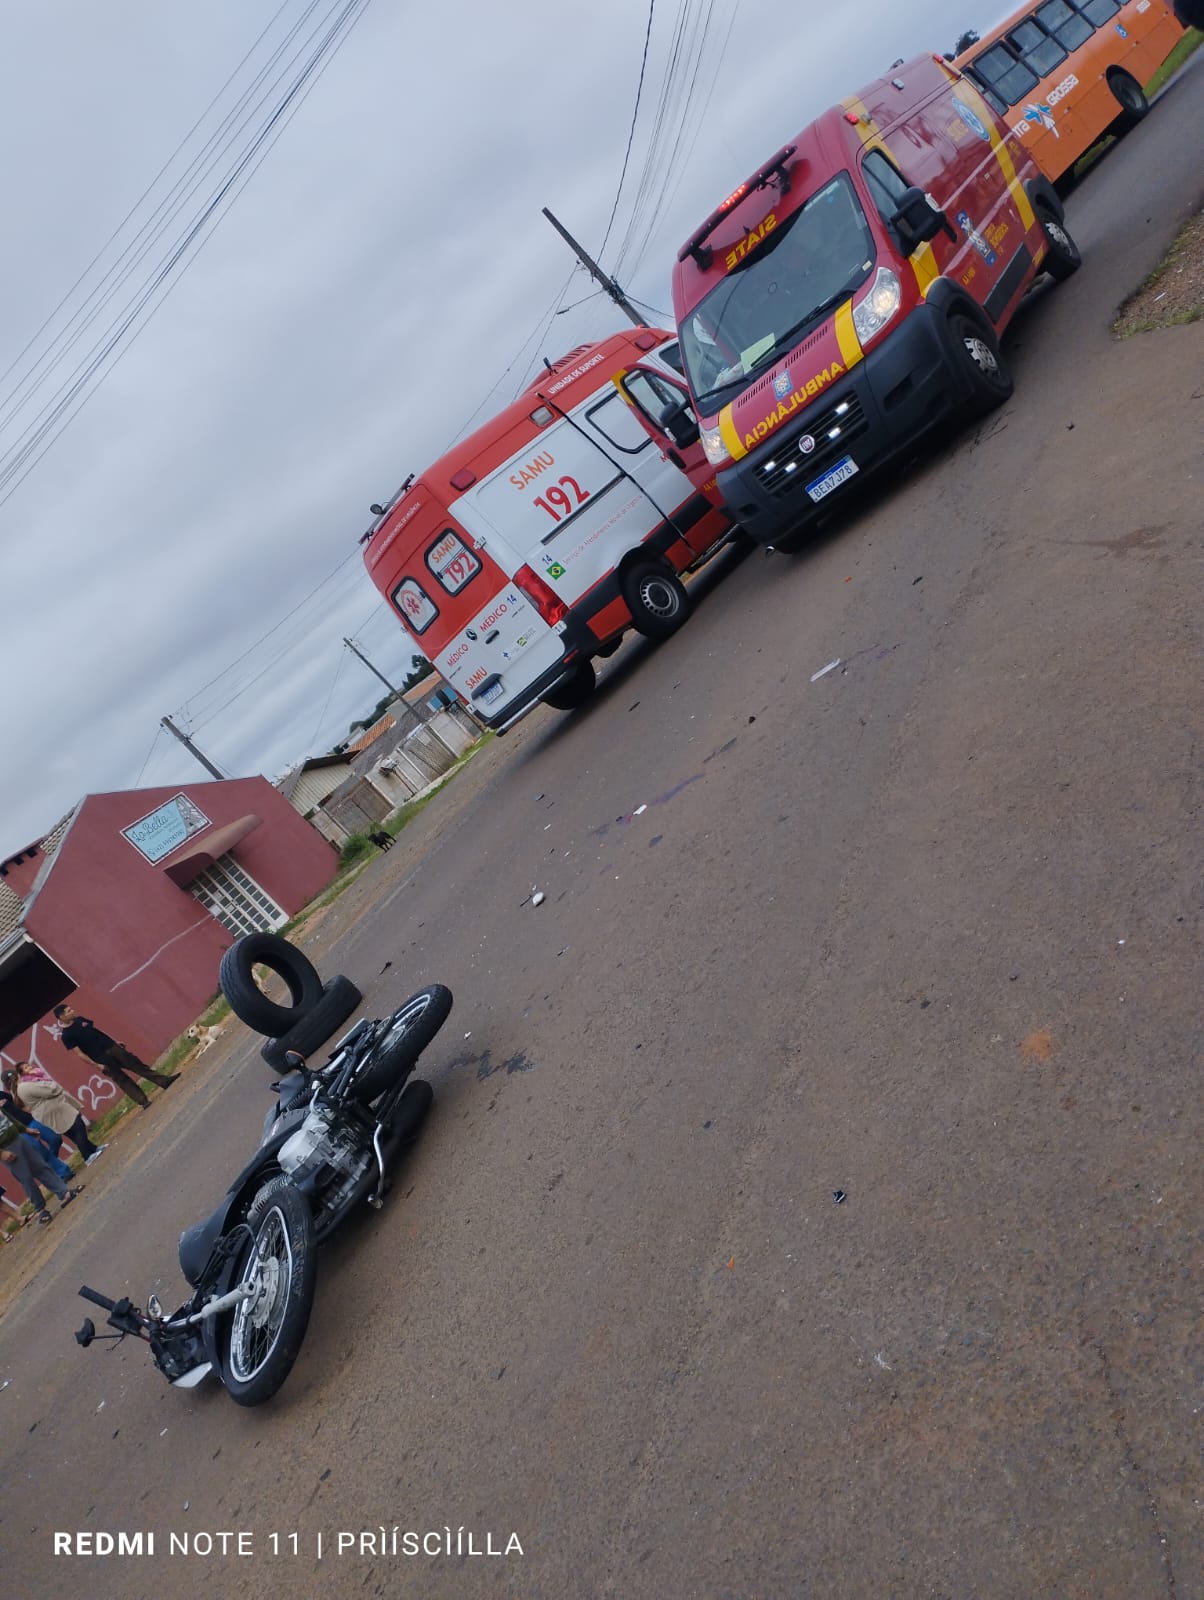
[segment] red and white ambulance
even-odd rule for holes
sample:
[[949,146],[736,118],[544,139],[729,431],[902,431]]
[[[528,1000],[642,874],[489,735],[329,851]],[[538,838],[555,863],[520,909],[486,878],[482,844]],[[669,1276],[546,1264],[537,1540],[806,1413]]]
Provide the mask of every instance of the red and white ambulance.
[[[1020,142],[972,82],[939,57],[924,55],[832,107],[771,157],[698,228],[679,252],[672,288],[681,352],[705,451],[733,519],[754,539],[782,546],[796,541],[856,483],[933,429],[1003,402],[1013,387],[998,339],[1040,271],[1064,278],[1080,265],[1059,198]],[[665,421],[644,415],[662,441],[672,434]]]
[[[540,700],[562,710],[578,706],[595,687],[594,657],[612,654],[629,628],[656,639],[670,636],[690,614],[689,596],[679,577],[718,549],[732,530],[701,447],[671,333],[634,328],[579,348],[549,367],[515,402],[402,487],[362,538],[366,568],[415,644],[490,728],[501,729]],[[684,444],[648,432],[633,409],[636,395],[660,416],[671,414]],[[616,384],[630,371],[631,393]]]

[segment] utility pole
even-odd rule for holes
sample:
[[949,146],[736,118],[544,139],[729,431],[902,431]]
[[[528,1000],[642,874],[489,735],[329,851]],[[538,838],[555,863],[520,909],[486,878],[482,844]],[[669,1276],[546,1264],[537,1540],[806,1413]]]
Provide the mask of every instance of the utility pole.
[[356,645],[350,638],[344,637],[343,642],[391,692],[395,699],[406,712],[408,712],[414,727],[421,726],[421,720],[413,709],[404,700],[402,692],[393,685],[390,681],[369,659]]
[[542,213],[571,248],[595,280],[635,326],[646,327],[650,326],[625,296],[617,282],[603,271],[584,249],[568,232],[548,208],[544,207]]
[[225,776],[172,721],[170,717],[164,716],[161,720],[161,725],[167,729],[179,742],[183,744],[198,761],[215,779],[223,780]]

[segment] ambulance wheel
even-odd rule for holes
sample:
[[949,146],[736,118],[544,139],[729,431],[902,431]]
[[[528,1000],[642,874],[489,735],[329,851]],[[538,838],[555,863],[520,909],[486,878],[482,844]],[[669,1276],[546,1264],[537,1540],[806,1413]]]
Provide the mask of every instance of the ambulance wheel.
[[1118,69],[1108,75],[1108,86],[1121,108],[1121,113],[1114,125],[1114,131],[1122,133],[1127,131],[1145,118],[1150,109],[1149,102],[1140,84],[1128,73]]
[[996,336],[987,324],[960,312],[955,312],[948,321],[955,357],[969,388],[971,409],[978,414],[984,414],[1002,404],[1011,396],[1014,386],[1012,376],[1003,358]]
[[645,637],[658,640],[668,638],[684,623],[690,613],[691,603],[687,591],[675,573],[656,562],[642,561],[629,568],[622,578],[623,595],[631,613],[634,628]]
[[1055,281],[1061,282],[1077,271],[1081,265],[1082,258],[1077,246],[1064,225],[1043,209],[1038,208],[1037,215],[1048,246],[1048,250],[1043,263],[1044,268]]
[[578,661],[570,673],[542,697],[545,703],[554,709],[565,711],[573,710],[586,701],[596,688],[596,674],[592,661],[585,657]]

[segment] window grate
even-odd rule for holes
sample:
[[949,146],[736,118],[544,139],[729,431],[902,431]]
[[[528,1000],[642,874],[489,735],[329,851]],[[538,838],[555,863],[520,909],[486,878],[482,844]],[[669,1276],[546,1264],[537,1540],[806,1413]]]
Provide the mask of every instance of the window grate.
[[230,855],[224,855],[197,876],[189,887],[189,893],[236,937],[259,931],[269,931],[282,925],[288,916]]

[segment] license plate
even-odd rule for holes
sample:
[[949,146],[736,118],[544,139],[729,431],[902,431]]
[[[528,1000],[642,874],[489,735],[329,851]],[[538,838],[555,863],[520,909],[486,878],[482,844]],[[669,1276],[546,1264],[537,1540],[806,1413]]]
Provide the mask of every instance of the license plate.
[[482,703],[487,704],[496,700],[502,696],[504,691],[504,687],[503,683],[499,681],[488,690],[481,697]]
[[814,502],[821,501],[847,480],[856,475],[859,469],[851,457],[845,456],[821,477],[806,486],[807,493]]

